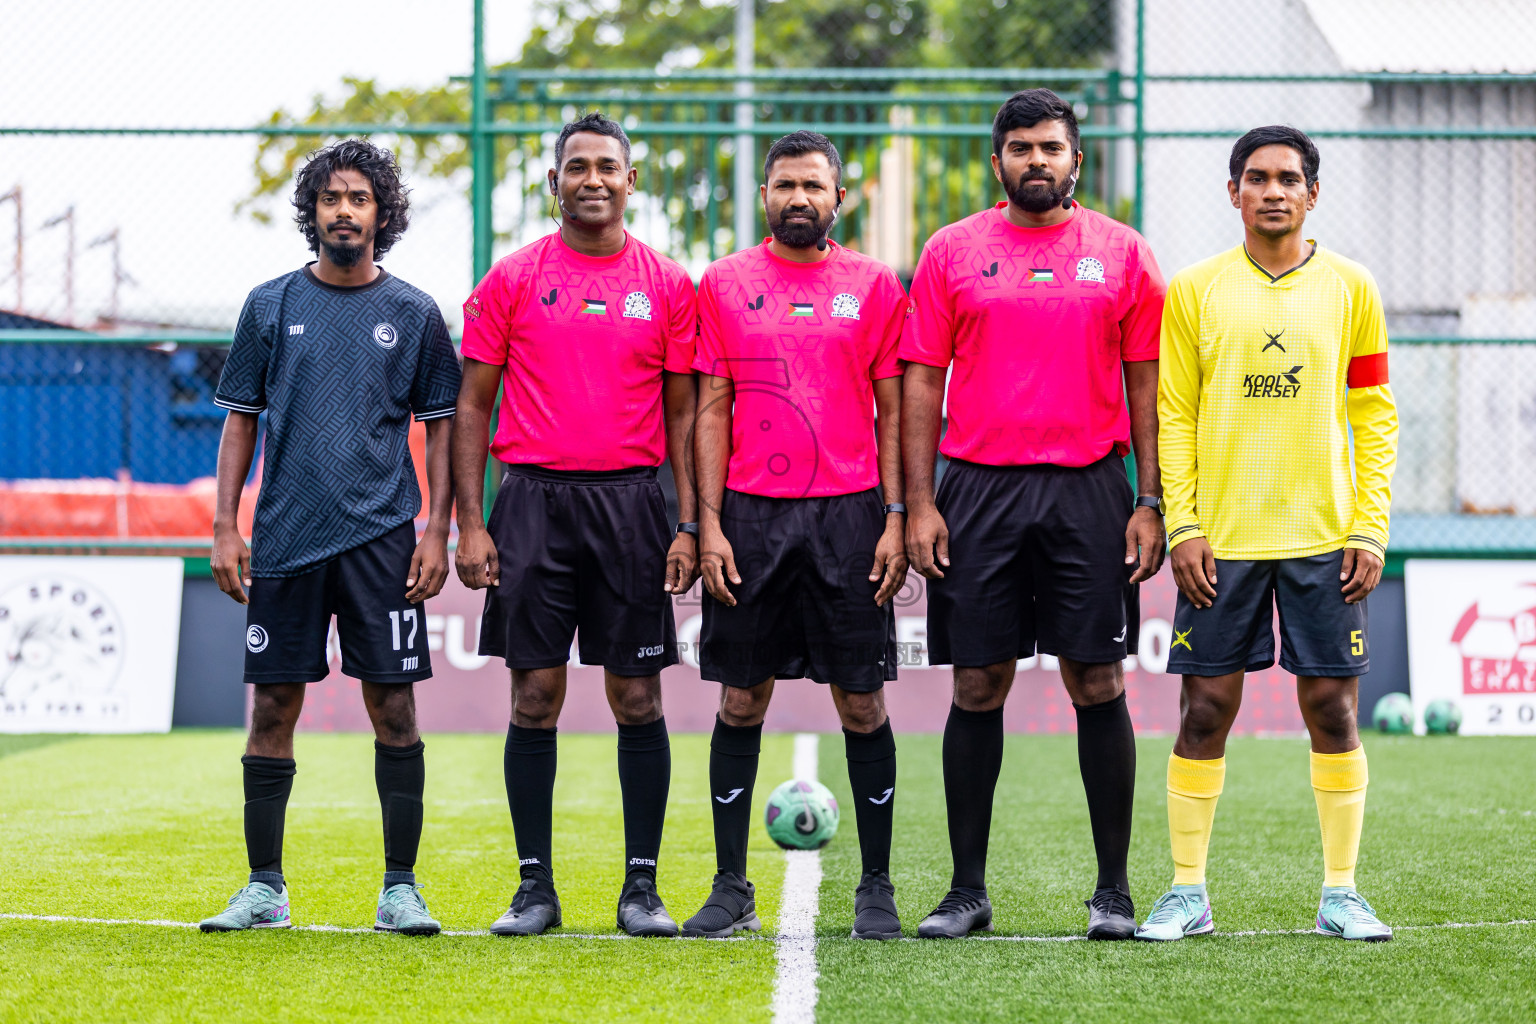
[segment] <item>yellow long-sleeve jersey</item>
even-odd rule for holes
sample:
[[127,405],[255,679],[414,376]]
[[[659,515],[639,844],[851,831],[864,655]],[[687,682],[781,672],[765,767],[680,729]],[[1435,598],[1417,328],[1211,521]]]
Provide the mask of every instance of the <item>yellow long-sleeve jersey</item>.
[[1239,247],[1180,271],[1170,282],[1162,324],[1159,375],[1159,453],[1170,545],[1205,535],[1218,559],[1251,560],[1302,557],[1358,545],[1385,557],[1398,424],[1387,372],[1387,334],[1379,290],[1365,267],[1313,244],[1313,255],[1299,267],[1274,279]]

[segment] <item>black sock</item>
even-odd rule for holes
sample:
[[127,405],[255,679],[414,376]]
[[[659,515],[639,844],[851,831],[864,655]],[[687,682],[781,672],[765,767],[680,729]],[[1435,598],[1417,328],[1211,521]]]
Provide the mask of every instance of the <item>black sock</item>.
[[252,882],[262,882],[279,890],[282,886],[282,848],[286,808],[296,767],[294,759],[246,755],[242,757],[244,794],[244,829]]
[[1002,708],[975,712],[952,705],[944,731],[942,754],[946,805],[953,864],[952,887],[983,889],[994,794],[1001,767],[1004,735]]
[[864,873],[889,872],[896,771],[896,748],[889,719],[871,733],[857,733],[844,729],[849,778],[856,811],[857,828]]
[[745,877],[748,839],[752,812],[752,794],[759,761],[762,725],[737,727],[726,724],[717,715],[710,746],[709,773],[718,871],[729,872]]
[[417,855],[423,819],[424,763],[424,743],[419,740],[408,747],[392,747],[375,741],[375,779],[382,812],[385,864],[385,887],[400,883],[415,884],[413,870]]
[[1123,692],[1113,700],[1090,706],[1075,706],[1078,731],[1078,750],[1080,770],[1086,794],[1098,867],[1097,887],[1117,887],[1128,893],[1127,858],[1131,835],[1136,764],[1136,751],[1132,723]]
[[669,738],[664,717],[653,722],[639,725],[618,724],[618,770],[622,794],[626,855],[626,882],[644,875],[654,882],[669,792],[671,765]]
[[504,773],[522,879],[539,877],[552,882],[552,807],[556,768],[556,729],[525,728],[511,724],[508,730],[505,750]]

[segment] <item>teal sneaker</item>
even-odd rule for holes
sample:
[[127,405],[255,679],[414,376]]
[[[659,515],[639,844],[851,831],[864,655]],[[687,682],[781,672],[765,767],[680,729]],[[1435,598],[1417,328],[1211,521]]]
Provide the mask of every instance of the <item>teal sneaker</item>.
[[401,883],[383,889],[380,893],[374,929],[380,931],[392,931],[408,935],[435,935],[441,931],[441,924],[430,916],[417,884]]
[[247,885],[238,891],[229,899],[227,909],[220,914],[200,922],[199,927],[202,932],[225,932],[259,928],[291,928],[289,897],[285,886],[279,892],[264,883],[256,882]]
[[1174,941],[1188,936],[1208,934],[1214,931],[1213,915],[1205,887],[1201,885],[1174,885],[1171,890],[1157,900],[1144,923],[1136,931],[1133,938],[1146,941]]
[[1317,933],[1351,940],[1374,941],[1387,941],[1393,937],[1392,929],[1379,920],[1366,900],[1352,886],[1323,887],[1315,928]]

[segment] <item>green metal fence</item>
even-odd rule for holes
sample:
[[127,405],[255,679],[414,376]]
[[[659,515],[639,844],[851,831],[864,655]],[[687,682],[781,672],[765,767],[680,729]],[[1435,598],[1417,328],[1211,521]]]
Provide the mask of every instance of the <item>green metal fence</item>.
[[[630,229],[694,270],[765,233],[754,190],[766,141],[792,130],[811,127],[831,135],[844,156],[849,194],[835,236],[907,271],[931,232],[1003,197],[989,167],[991,114],[1014,89],[1044,84],[1072,100],[1083,124],[1085,163],[1078,199],[1143,229],[1167,274],[1237,242],[1241,228],[1225,196],[1226,153],[1236,135],[1258,123],[1290,122],[1310,131],[1324,152],[1322,200],[1309,223],[1321,242],[1367,264],[1382,285],[1394,346],[1392,376],[1404,419],[1394,512],[1394,553],[1536,553],[1536,483],[1526,483],[1536,439],[1536,266],[1536,62],[1536,8],[1509,0],[1481,45],[1506,71],[1445,58],[1423,30],[1339,19],[1369,2],[1330,6],[1309,0],[1259,4],[1242,25],[1216,0],[1106,2],[1101,35],[1071,48],[1082,67],[782,67],[760,49],[750,72],[725,67],[549,69],[533,61],[491,66],[477,2],[471,74],[442,84],[441,103],[354,123],[324,115],[237,125],[167,123],[159,110],[139,124],[0,123],[0,142],[34,174],[68,178],[85,151],[149,175],[175,154],[247,154],[258,141],[290,156],[336,136],[367,134],[393,145],[463,156],[459,162],[416,159],[410,166],[421,203],[391,268],[434,292],[453,325],[458,302],[495,257],[552,230],[544,181],[558,127],[585,109],[600,108],[627,126],[640,172]],[[48,293],[31,271],[23,305],[20,240],[25,225],[17,189],[16,312],[37,315],[28,332],[0,329],[1,388],[32,388],[31,399],[70,382],[59,353],[106,341],[143,353],[120,381],[91,384],[126,397],[159,381],[188,430],[197,422],[216,351],[257,272],[204,288],[205,310],[165,304],[120,315],[117,290],[129,278],[113,262],[111,297],[98,287],[90,301]],[[29,253],[75,230],[74,219],[42,218],[30,209]],[[290,264],[301,256],[276,195],[270,200],[273,246]],[[54,453],[82,441],[62,428],[29,440]],[[125,413],[126,445],[164,443]],[[1256,56],[1246,35],[1266,32],[1266,53]],[[194,342],[203,356],[175,359]],[[760,18],[788,9],[758,6]],[[0,238],[8,211],[0,194]]]

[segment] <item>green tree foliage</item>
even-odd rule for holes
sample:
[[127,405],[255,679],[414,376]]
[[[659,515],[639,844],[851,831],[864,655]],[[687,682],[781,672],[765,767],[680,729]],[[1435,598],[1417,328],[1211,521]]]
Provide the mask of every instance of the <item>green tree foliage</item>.
[[[969,68],[1094,66],[1113,50],[1113,4],[1108,0],[757,0],[755,63],[758,67]],[[535,0],[534,26],[517,59],[492,71],[519,69],[726,68],[733,66],[734,4],[728,0]],[[421,89],[382,90],[371,80],[347,78],[339,102],[317,95],[302,120],[281,109],[271,115],[270,124],[418,124],[468,121],[468,86],[458,81]],[[286,192],[296,166],[326,138],[318,135],[267,137],[257,148],[253,194],[243,205],[259,218],[268,217],[269,197]],[[412,176],[451,177],[468,167],[469,153],[461,136],[393,136],[381,132]],[[497,140],[497,164],[505,178],[539,158],[539,139]],[[558,93],[543,102],[498,105],[497,117],[543,122],[561,119]],[[654,112],[633,103],[626,109],[669,119],[729,117],[729,107],[672,108]],[[690,155],[687,177],[696,195],[677,206],[699,212],[708,201],[703,174]],[[843,111],[842,120],[880,123],[886,117],[882,106],[870,104],[867,111]],[[716,152],[715,181],[729,181],[728,161]],[[644,181],[661,181],[667,167],[643,167]],[[665,145],[657,145],[652,160],[660,162]],[[825,87],[829,98],[840,89],[834,84]],[[860,83],[860,92],[879,87]]]

